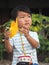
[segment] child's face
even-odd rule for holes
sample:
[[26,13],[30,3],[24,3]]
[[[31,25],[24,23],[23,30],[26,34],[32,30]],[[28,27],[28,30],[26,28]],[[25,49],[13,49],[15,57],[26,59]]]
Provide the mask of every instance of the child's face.
[[18,12],[17,21],[18,19],[18,24],[19,28],[24,28],[29,29],[32,23],[31,15],[28,13],[21,11]]

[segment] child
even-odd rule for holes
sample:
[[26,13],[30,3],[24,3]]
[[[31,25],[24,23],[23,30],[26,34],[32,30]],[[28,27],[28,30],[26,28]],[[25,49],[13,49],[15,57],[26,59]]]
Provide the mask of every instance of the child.
[[30,31],[29,29],[32,23],[31,14],[31,12],[28,7],[23,6],[19,6],[15,8],[14,8],[11,13],[12,17],[11,15],[12,20],[16,21],[16,18],[18,22],[18,26],[19,30],[17,34],[16,34],[11,38],[9,38],[10,32],[6,32],[6,30],[4,36],[5,34],[5,47],[8,52],[12,52],[13,50],[13,58],[12,65],[38,65],[37,55],[36,52],[36,48],[38,48],[40,46],[37,33],[35,32]]

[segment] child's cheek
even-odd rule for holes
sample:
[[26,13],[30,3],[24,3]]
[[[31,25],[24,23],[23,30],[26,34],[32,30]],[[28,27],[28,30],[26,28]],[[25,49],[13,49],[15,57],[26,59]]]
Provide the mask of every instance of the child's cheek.
[[19,27],[22,27],[23,25],[24,24],[20,21],[18,24]]

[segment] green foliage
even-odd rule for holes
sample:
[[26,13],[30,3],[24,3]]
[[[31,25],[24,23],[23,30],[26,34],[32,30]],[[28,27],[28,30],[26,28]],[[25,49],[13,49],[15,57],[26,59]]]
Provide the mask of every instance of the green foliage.
[[45,59],[45,62],[49,62],[49,58],[47,56]]
[[4,48],[4,44],[0,43],[0,60],[4,59],[3,58],[3,54]]
[[43,26],[45,28],[49,27],[49,24],[46,25],[42,23],[42,20],[45,19],[47,23],[48,21],[49,23],[49,17],[39,14],[32,14],[32,27],[31,25],[30,30],[38,32],[42,30]]
[[[43,55],[47,53],[44,53],[49,51],[49,22],[48,24],[49,20],[49,17],[39,14],[32,14],[32,27],[31,25],[30,30],[38,32],[39,36],[40,46],[41,47],[37,50],[39,54],[43,54],[42,56],[44,56],[46,55]],[[46,56],[47,57],[45,57],[43,61],[45,62],[49,62],[49,57]],[[43,18],[44,20],[45,18],[46,22],[45,21],[43,25]]]
[[10,27],[11,21],[11,19],[2,25],[3,29],[7,27]]
[[49,51],[49,40],[47,39],[45,39],[45,37],[43,35],[39,34],[40,45],[40,49],[38,50],[45,51]]
[[33,12],[32,17],[33,22],[38,21],[38,22],[42,22],[43,19],[46,19],[47,22],[49,22],[49,17],[47,16],[45,16],[41,14],[34,14]]

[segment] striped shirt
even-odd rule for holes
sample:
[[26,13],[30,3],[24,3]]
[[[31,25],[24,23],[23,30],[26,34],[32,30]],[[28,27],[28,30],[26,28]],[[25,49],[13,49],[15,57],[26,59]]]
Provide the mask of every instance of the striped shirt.
[[[24,56],[23,50],[24,51],[22,48],[22,42],[20,37],[20,33],[18,32],[15,36],[9,39],[10,43],[13,47],[13,58],[12,65],[16,65],[18,62],[18,57],[20,56]],[[26,56],[31,56],[33,64],[36,63],[38,63],[37,57],[37,53],[35,48],[31,46],[31,45],[24,35],[25,34],[21,34],[22,39],[24,44],[24,48],[25,50]],[[38,42],[39,42],[38,36],[36,32],[29,31],[30,36]],[[39,43],[39,45],[38,48],[40,45]]]

